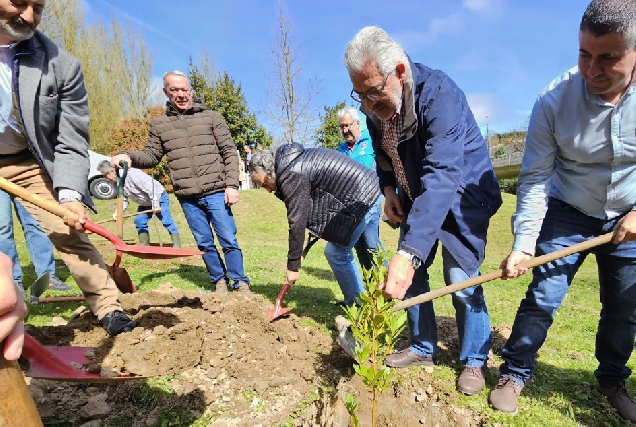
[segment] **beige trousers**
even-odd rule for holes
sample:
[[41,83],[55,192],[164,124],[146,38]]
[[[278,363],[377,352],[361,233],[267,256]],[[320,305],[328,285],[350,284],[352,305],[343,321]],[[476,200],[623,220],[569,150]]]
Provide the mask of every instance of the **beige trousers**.
[[[62,218],[24,200],[19,200],[38,222],[62,257],[71,274],[82,291],[93,313],[100,319],[109,312],[122,309],[118,299],[118,290],[114,281],[111,277],[102,258],[85,233],[79,232],[65,224]],[[48,201],[57,202],[56,195],[51,181],[46,173],[40,167],[30,152],[26,151],[18,155],[10,156],[0,156],[0,176],[39,196]]]

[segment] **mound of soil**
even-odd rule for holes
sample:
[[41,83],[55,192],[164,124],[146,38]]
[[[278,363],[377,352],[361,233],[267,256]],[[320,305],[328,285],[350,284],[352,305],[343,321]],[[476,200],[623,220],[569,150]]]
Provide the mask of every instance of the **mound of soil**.
[[[356,397],[361,426],[370,425],[370,395],[353,369],[353,360],[346,355],[329,333],[306,327],[294,313],[271,322],[266,310],[271,305],[259,296],[246,296],[237,292],[223,294],[183,291],[165,283],[158,290],[122,295],[123,308],[140,324],[134,331],[112,338],[107,335],[92,314],[86,311],[65,322],[38,328],[30,326],[26,330],[44,345],[95,346],[91,363],[83,368],[104,375],[163,376],[156,381],[132,380],[114,383],[85,384],[26,378],[44,425],[93,427],[102,426],[190,425],[193,420],[206,416],[205,426],[348,426],[351,420],[342,400],[349,393]],[[402,383],[382,395],[378,407],[378,426],[428,426],[445,425],[470,426],[482,425],[484,420],[468,410],[442,404],[432,383],[423,386],[419,381],[411,385]],[[440,324],[440,335],[457,336],[453,324]],[[28,370],[28,364],[22,361],[23,368]]]

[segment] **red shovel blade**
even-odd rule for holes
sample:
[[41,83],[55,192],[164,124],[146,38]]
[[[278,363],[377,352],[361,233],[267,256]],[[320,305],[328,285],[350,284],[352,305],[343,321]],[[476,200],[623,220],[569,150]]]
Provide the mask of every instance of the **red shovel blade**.
[[83,225],[86,229],[107,239],[113,243],[117,251],[129,254],[142,259],[168,259],[187,256],[203,255],[203,251],[179,248],[132,245],[127,244],[115,234],[96,223],[89,220]]
[[274,308],[268,309],[268,313],[270,317],[274,320],[279,317],[293,309],[291,307],[283,308],[282,301],[285,295],[290,287],[288,284],[284,284],[277,298]]
[[21,356],[28,360],[30,367],[25,375],[29,377],[60,381],[79,382],[111,382],[134,379],[145,378],[141,376],[135,376],[103,377],[98,374],[86,372],[72,367],[71,364],[84,365],[91,362],[85,355],[88,351],[93,350],[91,347],[49,346],[43,346],[29,334],[25,333],[25,340]]

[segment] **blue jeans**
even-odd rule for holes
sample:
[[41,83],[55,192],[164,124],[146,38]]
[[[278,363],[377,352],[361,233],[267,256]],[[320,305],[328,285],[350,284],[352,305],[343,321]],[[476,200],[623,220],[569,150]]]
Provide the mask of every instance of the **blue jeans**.
[[[179,232],[177,227],[171,215],[168,192],[164,192],[160,199],[161,212],[155,214],[170,234],[178,234]],[[134,222],[138,233],[148,233],[148,223],[154,214],[150,212],[148,213],[135,216]],[[143,206],[139,205],[136,212],[141,212],[150,209],[150,206]]]
[[[224,202],[224,191],[209,195],[190,199],[182,198],[178,199],[182,207],[186,220],[197,243],[198,249],[204,252],[202,257],[213,284],[226,277],[226,272],[235,285],[240,280],[249,283],[249,279],[244,275],[243,258],[236,237],[236,227],[231,208]],[[227,270],[215,245],[213,229],[223,250]]]
[[55,275],[55,265],[53,247],[52,243],[37,222],[20,203],[4,191],[0,191],[0,252],[5,253],[13,262],[13,276],[15,281],[22,281],[22,270],[15,244],[13,229],[13,221],[11,205],[12,201],[15,208],[16,215],[23,228],[26,244],[37,276],[39,277],[47,271],[53,276]]
[[[455,315],[459,338],[459,360],[468,367],[478,367],[485,366],[492,343],[492,338],[488,312],[483,293],[483,288],[479,285],[452,293],[452,302],[455,309]],[[438,353],[438,335],[433,303],[431,301],[408,308],[407,312],[411,338],[410,350],[420,356],[435,358]],[[428,268],[432,265],[437,247],[437,243],[432,249],[427,259],[420,268],[416,270],[412,283],[405,295],[405,299],[411,298],[430,291]],[[471,275],[465,272],[446,248],[442,247],[443,273],[446,286],[480,275],[478,271]]]
[[[548,329],[552,325],[555,313],[561,304],[577,271],[589,253],[595,253],[598,268],[601,308],[599,324],[596,339],[596,357],[600,365],[594,374],[599,383],[624,383],[631,373],[626,364],[633,350],[636,331],[636,240],[616,246],[610,243],[594,248],[587,252],[574,254],[533,269],[533,278],[517,312],[511,335],[502,352],[503,363],[500,368],[501,375],[513,379],[522,385],[531,378],[535,367],[534,357],[545,341]],[[611,231],[619,218],[607,221],[590,217],[560,200],[550,198],[548,208],[536,246],[536,256],[550,253]]]
[[[376,215],[373,216],[367,227],[365,227],[354,247],[360,266],[364,269],[369,270],[375,267],[376,265],[375,261],[378,254],[378,249],[383,250],[383,246],[379,234],[379,224],[381,213],[381,209],[379,209]],[[378,203],[382,203],[384,197],[380,196]]]
[[381,207],[381,198],[378,198],[367,213],[361,222],[356,228],[353,233],[349,245],[347,247],[328,242],[325,248],[324,253],[344,296],[344,301],[345,305],[349,306],[353,305],[360,294],[364,292],[364,287],[361,274],[354,257],[353,252],[353,247],[360,237],[368,228],[372,227],[372,222],[374,218],[377,220]]

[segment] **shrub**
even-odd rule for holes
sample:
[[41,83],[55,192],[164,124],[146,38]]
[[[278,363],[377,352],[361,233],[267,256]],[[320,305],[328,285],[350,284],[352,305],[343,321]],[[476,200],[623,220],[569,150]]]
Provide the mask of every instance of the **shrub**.
[[493,155],[493,159],[502,159],[506,157],[506,148],[502,146],[503,147],[499,147]]
[[511,194],[516,195],[518,186],[518,179],[516,178],[513,178],[509,179],[503,179],[499,180],[499,185],[502,192]]

